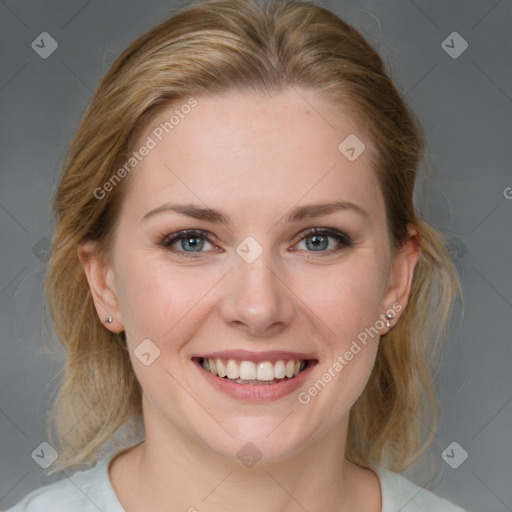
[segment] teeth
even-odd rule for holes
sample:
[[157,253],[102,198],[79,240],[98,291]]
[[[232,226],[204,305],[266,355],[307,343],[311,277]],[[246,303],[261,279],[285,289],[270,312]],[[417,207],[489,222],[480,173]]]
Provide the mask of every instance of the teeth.
[[[240,372],[240,376],[239,374],[240,379],[245,380],[252,380],[256,379],[257,374],[256,367],[255,363],[248,361],[242,361],[239,366]],[[264,380],[263,378],[258,380]]]
[[270,381],[275,379],[275,375],[274,366],[269,362],[259,362],[257,368],[257,374],[256,378],[260,381]]
[[[220,377],[226,377],[227,373],[226,368],[222,360],[218,359],[213,362],[216,364],[217,374]],[[214,361],[210,359],[206,360],[211,363]],[[205,359],[202,360],[205,361]]]
[[285,373],[286,377],[291,378],[295,375],[294,374],[295,362],[291,360],[287,362],[285,369]]
[[280,360],[275,363],[274,368],[274,374],[276,379],[282,379],[286,376],[285,371],[285,366],[284,361]]
[[239,367],[235,360],[229,359],[231,360],[228,360],[226,369],[227,371],[227,377],[230,379],[238,379],[240,376]]
[[306,361],[298,360],[279,360],[274,363],[267,361],[256,363],[249,361],[238,361],[230,359],[226,362],[220,359],[203,359],[202,364],[203,368],[220,377],[226,377],[241,383],[250,383],[260,381],[268,383],[285,378],[293,378],[306,368]]

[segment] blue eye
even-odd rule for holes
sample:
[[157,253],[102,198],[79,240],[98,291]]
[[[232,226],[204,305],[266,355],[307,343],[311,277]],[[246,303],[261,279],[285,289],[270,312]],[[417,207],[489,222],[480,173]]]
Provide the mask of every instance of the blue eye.
[[[209,238],[209,234],[200,230],[184,230],[179,232],[168,235],[160,242],[161,246],[169,250],[178,256],[191,258],[198,257],[203,253],[218,249],[218,246],[213,244]],[[313,228],[304,233],[296,245],[304,242],[306,247],[306,252],[312,252],[322,256],[337,253],[348,247],[353,245],[351,238],[347,235],[336,230],[324,228]]]
[[[323,229],[313,228],[304,234],[299,241],[299,243],[304,242],[308,252],[336,253],[347,247],[353,246],[353,243],[349,236],[343,233],[330,229]],[[331,243],[331,239],[335,240],[334,244]]]
[[185,230],[168,236],[163,239],[161,243],[162,246],[184,257],[196,257],[189,253],[201,253],[205,247],[205,243],[211,245],[213,249],[214,247],[208,239],[207,234],[196,230]]

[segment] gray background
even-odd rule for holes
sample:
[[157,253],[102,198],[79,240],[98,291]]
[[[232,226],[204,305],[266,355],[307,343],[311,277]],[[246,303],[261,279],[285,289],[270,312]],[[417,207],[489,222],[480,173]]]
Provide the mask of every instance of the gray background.
[[[322,4],[362,31],[387,61],[393,77],[421,119],[427,134],[434,179],[431,199],[421,207],[435,225],[446,233],[463,283],[465,314],[458,308],[452,322],[439,382],[442,411],[441,427],[430,451],[438,470],[431,482],[419,461],[407,475],[413,480],[473,511],[502,512],[512,509],[512,377],[511,310],[512,306],[511,237],[511,135],[512,131],[511,44],[512,10],[510,0],[366,1],[327,1]],[[0,361],[0,509],[8,508],[33,489],[63,476],[47,476],[30,455],[46,439],[45,423],[54,377],[63,362],[61,352],[48,353],[42,285],[51,226],[49,205],[66,148],[95,86],[121,50],[136,36],[164,18],[179,5],[174,1],[12,0],[0,2],[1,185],[0,192],[0,330],[2,354]],[[455,440],[469,453],[466,461],[454,470],[441,459],[441,452]],[[44,60],[30,46],[40,33],[47,32],[59,43],[56,51]],[[455,30],[470,46],[457,58],[450,57],[441,44]],[[457,460],[464,453],[456,447],[451,460]],[[459,50],[460,42],[448,43]]]

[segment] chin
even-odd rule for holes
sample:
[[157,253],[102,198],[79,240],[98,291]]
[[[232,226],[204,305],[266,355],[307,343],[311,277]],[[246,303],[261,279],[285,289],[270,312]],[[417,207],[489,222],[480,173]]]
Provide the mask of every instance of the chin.
[[227,434],[220,436],[212,437],[212,432],[200,432],[203,441],[213,452],[222,457],[235,462],[240,463],[250,468],[257,464],[258,466],[275,464],[292,458],[297,455],[316,439],[315,429],[308,429],[313,431],[309,433],[304,425],[290,425],[285,418],[286,414],[280,416],[261,418],[245,417],[237,421],[230,421],[226,428],[232,436]]

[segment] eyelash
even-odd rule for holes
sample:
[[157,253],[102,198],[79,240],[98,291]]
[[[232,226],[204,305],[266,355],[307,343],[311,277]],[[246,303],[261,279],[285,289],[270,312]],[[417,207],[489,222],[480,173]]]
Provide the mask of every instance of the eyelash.
[[[173,244],[185,238],[203,238],[213,245],[215,245],[209,238],[207,232],[200,230],[194,230],[185,230],[165,236],[159,245],[184,258],[197,258],[203,251],[183,251],[172,247]],[[307,238],[311,236],[327,236],[335,239],[342,246],[337,248],[324,251],[305,251],[312,253],[318,252],[321,255],[329,255],[336,254],[345,249],[352,246],[353,242],[349,236],[344,233],[328,228],[311,228],[304,232],[295,245]]]

